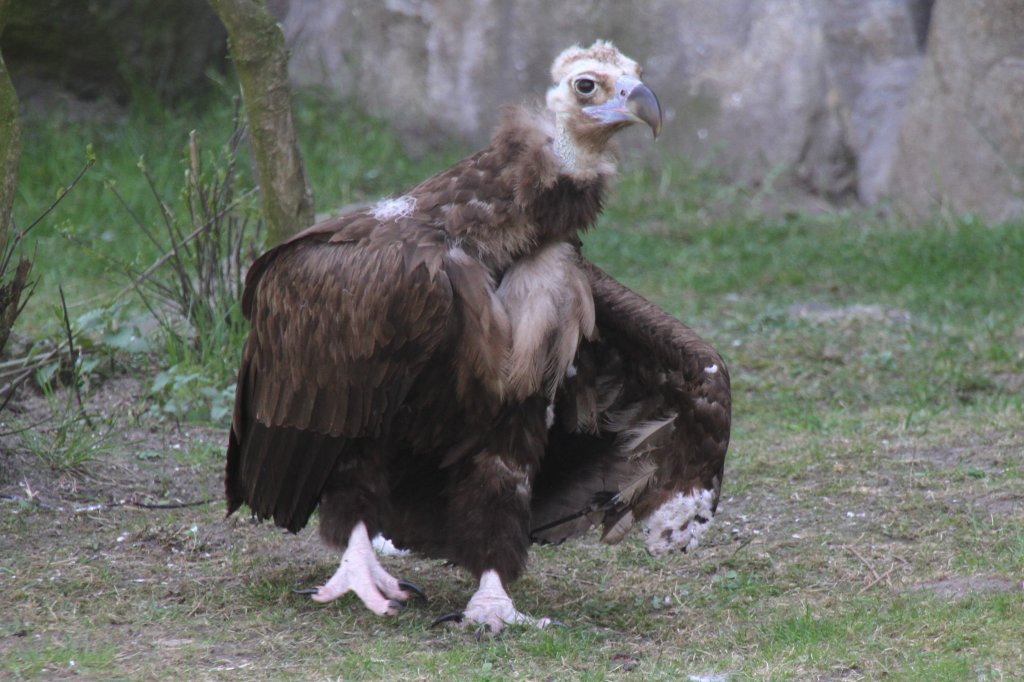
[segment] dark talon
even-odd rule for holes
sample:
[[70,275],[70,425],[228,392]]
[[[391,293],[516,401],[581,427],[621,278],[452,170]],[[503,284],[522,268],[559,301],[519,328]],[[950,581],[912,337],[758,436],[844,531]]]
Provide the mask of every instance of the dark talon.
[[388,603],[390,609],[395,610],[396,614],[402,612],[406,607],[406,603],[398,600],[389,600]]
[[296,588],[292,590],[294,594],[305,595],[309,595],[316,594],[319,590],[319,588],[314,587],[312,588]]
[[433,621],[429,627],[433,628],[443,623],[449,622],[462,623],[464,619],[464,612],[449,612],[438,617]]
[[420,598],[425,601],[429,601],[429,600],[422,588],[417,585],[417,584],[407,580],[401,579],[397,581],[400,588],[406,591],[411,592]]

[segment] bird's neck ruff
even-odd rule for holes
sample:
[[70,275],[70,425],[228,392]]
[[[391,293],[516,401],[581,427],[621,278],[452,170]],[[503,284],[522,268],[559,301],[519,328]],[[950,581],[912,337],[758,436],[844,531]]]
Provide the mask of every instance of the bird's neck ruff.
[[616,170],[612,155],[564,156],[572,153],[558,137],[561,132],[550,114],[517,107],[508,109],[489,146],[473,158],[472,169],[486,172],[468,203],[484,206],[494,219],[463,224],[450,220],[460,212],[449,211],[449,229],[464,246],[477,254],[492,267],[502,270],[512,262],[552,242],[576,241],[579,234],[592,226],[600,213],[605,188]]
[[[555,177],[588,186],[597,181],[605,183],[617,174],[617,148],[611,140],[612,131],[596,135],[592,132],[587,139],[581,140],[577,124],[565,116],[557,116],[548,110],[531,110],[524,107],[513,107],[506,110],[501,124],[492,138],[492,146],[510,149],[516,159],[530,164],[523,179],[529,179],[528,172],[533,171],[536,175],[533,179],[543,186],[552,185]],[[544,155],[542,160],[534,155]]]
[[562,173],[583,183],[597,177],[613,177],[617,171],[617,155],[609,134],[604,139],[594,140],[594,145],[581,144],[570,121],[560,118],[555,122],[554,149],[561,163]]

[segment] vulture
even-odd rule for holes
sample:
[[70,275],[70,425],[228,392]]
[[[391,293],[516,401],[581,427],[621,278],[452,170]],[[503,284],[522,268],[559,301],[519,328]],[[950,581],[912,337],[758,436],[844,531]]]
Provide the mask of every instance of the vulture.
[[559,543],[600,525],[603,541],[618,543],[635,524],[644,529],[647,549],[656,556],[695,548],[717,509],[730,430],[730,379],[722,357],[693,331],[583,258],[580,236],[595,223],[616,168],[615,134],[634,123],[647,124],[657,138],[662,122],[660,103],[642,79],[640,66],[608,42],[571,47],[555,58],[544,105],[507,108],[487,147],[396,197],[318,223],[260,256],[248,271],[241,306],[251,325],[241,359],[224,479],[229,515],[245,503],[255,516],[297,533],[318,507],[321,540],[341,553],[339,569],[321,586],[307,591],[319,603],[353,592],[376,615],[395,615],[420,588],[385,571],[370,541],[380,533],[399,547],[448,561],[472,573],[479,585],[463,611],[439,617],[495,632],[514,622],[544,626],[552,621],[518,612],[505,588],[523,572],[531,543]]

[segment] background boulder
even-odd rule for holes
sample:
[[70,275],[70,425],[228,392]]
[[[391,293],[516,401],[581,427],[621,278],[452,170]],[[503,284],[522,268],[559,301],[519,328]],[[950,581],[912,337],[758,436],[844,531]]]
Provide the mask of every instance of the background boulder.
[[455,134],[480,144],[496,123],[499,105],[544,96],[551,58],[567,45],[606,36],[645,65],[645,76],[662,99],[666,117],[662,147],[717,166],[735,181],[754,183],[780,173],[807,190],[837,201],[856,197],[875,202],[884,192],[906,97],[920,65],[930,2],[905,0],[716,0],[657,0],[548,3],[534,0],[511,3],[494,0],[277,0],[272,4],[282,20],[293,55],[291,71],[295,83],[325,86],[396,122],[412,143],[420,144]]
[[937,0],[931,28],[928,53],[920,79],[914,88],[899,137],[891,191],[896,204],[913,215],[925,217],[941,207],[956,213],[975,212],[990,221],[1005,221],[1024,216],[1024,4],[1019,0]]
[[[635,0],[567,0],[562,2],[483,0],[267,0],[284,29],[291,52],[290,74],[295,84],[325,87],[341,98],[393,121],[413,151],[457,137],[475,145],[485,142],[504,104],[543,97],[551,58],[569,44],[608,37],[645,65],[645,76],[663,101],[666,123],[658,151],[684,155],[697,164],[711,164],[735,182],[791,188],[835,203],[891,201],[910,216],[928,216],[939,207],[1001,221],[1024,216],[1024,29],[1022,0]],[[0,40],[15,83],[24,96],[36,81],[56,82],[81,97],[109,97],[126,102],[138,82],[167,100],[189,95],[205,85],[207,70],[225,65],[225,32],[204,0],[164,3],[151,0],[12,0],[9,25]]]

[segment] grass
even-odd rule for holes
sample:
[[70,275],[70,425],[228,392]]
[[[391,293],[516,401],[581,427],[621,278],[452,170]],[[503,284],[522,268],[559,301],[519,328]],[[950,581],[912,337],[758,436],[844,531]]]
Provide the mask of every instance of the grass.
[[[198,177],[210,191],[231,181],[234,192],[207,212],[214,215],[234,197],[239,203],[236,221],[254,234],[254,180],[247,145],[242,145],[230,168],[226,149],[232,136],[236,102],[222,94],[180,110],[163,110],[148,103],[67,126],[69,111],[57,111],[25,124],[21,176],[15,201],[15,217],[22,226],[46,206],[89,157],[96,160],[85,178],[29,237],[26,249],[35,255],[38,286],[19,323],[19,331],[36,338],[63,336],[63,312],[53,306],[59,286],[67,292],[71,319],[90,320],[79,327],[107,325],[93,336],[107,350],[158,350],[164,370],[155,372],[151,387],[168,418],[223,421],[230,416],[235,371],[245,328],[237,306],[214,305],[210,315],[197,314],[184,332],[168,309],[197,310],[192,301],[170,302],[166,292],[180,290],[178,272],[188,272],[175,257],[158,272],[163,288],[142,287],[146,302],[133,294],[135,276],[172,252],[167,233],[173,231],[176,243],[204,220],[192,218],[200,201],[185,175]],[[450,153],[419,160],[402,157],[398,140],[378,119],[343,109],[313,91],[304,96],[297,117],[303,135],[309,172],[322,211],[402,190],[458,155]],[[188,140],[195,130],[203,172],[193,173]],[[220,254],[234,254],[234,248],[221,247]],[[157,323],[149,312],[160,311]]]
[[[146,267],[164,253],[143,238],[132,217],[158,231],[162,225],[161,209],[138,167],[144,165],[173,215],[182,216],[186,211],[182,190],[190,131],[196,130],[202,143],[212,150],[230,138],[235,105],[229,96],[218,93],[206,100],[176,111],[145,105],[68,125],[74,111],[54,111],[24,123],[22,160],[14,210],[17,223],[25,225],[47,206],[83,165],[91,152],[97,160],[82,182],[32,234],[27,249],[35,254],[41,279],[37,296],[30,303],[23,322],[29,333],[45,333],[53,323],[52,302],[61,283],[67,292],[83,292],[69,301],[73,313],[108,303],[111,296],[125,288],[124,276],[110,270],[110,261],[122,261]],[[340,107],[320,93],[305,93],[297,114],[305,160],[320,212],[402,190],[460,156],[457,151],[442,152],[428,158],[410,159],[402,155],[399,140],[377,119]],[[238,164],[240,188],[251,187],[255,184],[249,157],[243,147]],[[120,203],[111,186],[126,200],[127,207]]]
[[[963,217],[915,227],[866,211],[765,216],[756,211],[758,197],[666,158],[659,170],[627,170],[598,227],[585,237],[588,256],[698,330],[724,353],[733,377],[735,427],[719,516],[696,555],[653,560],[635,537],[609,548],[590,537],[564,546],[534,548],[528,574],[511,589],[521,611],[558,618],[569,626],[540,632],[521,628],[479,643],[468,632],[427,629],[434,615],[462,607],[474,587],[462,572],[415,557],[384,559],[394,572],[422,583],[432,598],[389,621],[371,616],[349,599],[324,607],[291,594],[292,587],[322,581],[336,562],[310,529],[295,537],[236,518],[225,520],[219,503],[176,509],[88,506],[133,495],[160,501],[218,499],[224,427],[173,421],[144,402],[155,378],[177,359],[162,349],[128,365],[135,377],[98,380],[86,403],[94,414],[132,413],[124,434],[137,446],[105,446],[70,471],[41,463],[23,444],[0,447],[0,591],[0,671],[10,679],[187,677],[205,679],[610,679],[847,680],[1010,680],[1024,669],[1018,633],[1024,630],[1024,436],[1021,432],[1024,371],[1024,232],[1019,225],[988,225]],[[22,332],[46,335],[57,284],[63,283],[73,312],[89,311],[123,287],[79,241],[146,264],[154,258],[104,184],[114,179],[142,220],[159,219],[134,166],[140,153],[167,197],[176,198],[189,129],[213,141],[230,131],[230,103],[214,101],[190,112],[132,111],[115,120],[70,125],[60,116],[28,122],[17,214],[23,222],[77,169],[90,142],[98,158],[90,192],[76,191],[36,235],[39,272],[45,277]],[[453,160],[454,151],[408,160],[385,125],[311,94],[301,100],[297,119],[320,210],[396,192]],[[189,373],[168,378],[182,400],[194,393]],[[37,397],[23,405],[26,420],[47,401]]]

